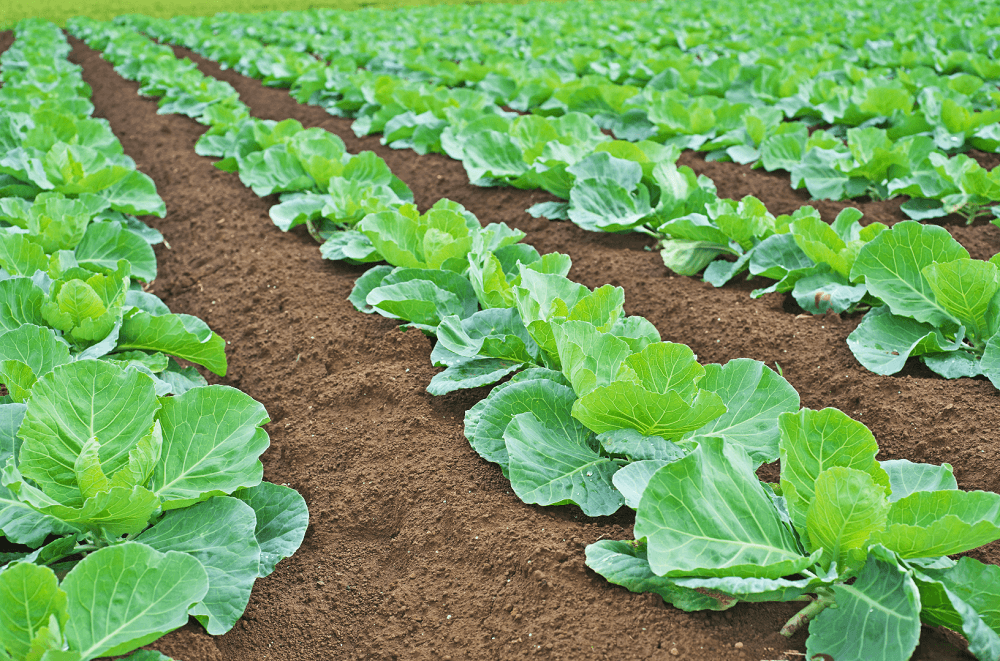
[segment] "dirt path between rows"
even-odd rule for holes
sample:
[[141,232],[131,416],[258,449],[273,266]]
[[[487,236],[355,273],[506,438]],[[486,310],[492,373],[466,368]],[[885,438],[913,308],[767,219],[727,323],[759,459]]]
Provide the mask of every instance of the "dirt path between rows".
[[[257,585],[244,619],[227,635],[213,639],[191,624],[153,646],[181,661],[376,659],[505,659],[528,655],[551,659],[687,659],[700,661],[786,659],[785,650],[804,651],[803,633],[789,642],[776,633],[796,606],[740,604],[725,613],[682,613],[650,595],[635,595],[609,584],[584,566],[583,546],[600,538],[631,538],[631,515],[589,520],[572,507],[542,508],[521,504],[495,466],[485,463],[470,448],[462,433],[463,414],[486,390],[433,398],[423,390],[433,374],[429,340],[417,332],[400,332],[392,321],[356,312],[345,299],[362,269],[321,260],[316,244],[304,232],[280,233],[266,215],[273,199],[261,199],[192,151],[203,128],[185,117],[156,115],[156,102],[136,96],[137,84],[124,81],[95,53],[75,40],[73,56],[94,90],[95,115],[108,118],[128,154],[153,178],[169,209],[166,220],[151,219],[173,249],[158,249],[160,275],[153,289],[172,309],[198,315],[231,342],[228,382],[263,402],[271,416],[271,449],[264,455],[265,479],[297,488],[309,502],[312,522],[301,550]],[[292,118],[339,133],[351,151],[373,148],[414,191],[422,208],[445,196],[465,204],[483,223],[501,221],[523,229],[539,251],[567,251],[575,260],[571,277],[591,286],[609,283],[626,288],[626,312],[648,316],[667,340],[689,343],[705,363],[748,357],[779,364],[808,407],[836,406],[871,427],[884,449],[879,457],[953,463],[961,488],[1000,491],[1000,462],[995,441],[1000,415],[1000,395],[986,380],[944,381],[917,367],[900,377],[880,377],[862,370],[844,343],[858,318],[796,317],[796,305],[781,294],[754,302],[748,295],[754,283],[738,283],[718,290],[694,278],[671,277],[640,236],[597,236],[567,224],[532,219],[522,211],[546,193],[470,187],[460,164],[441,156],[422,157],[354,137],[347,122],[294,102],[289,96],[195,58],[205,72],[231,82],[259,118]],[[957,636],[926,627],[915,660],[971,659]],[[753,191],[760,173],[731,167],[712,172],[723,196]],[[1000,249],[1000,229],[990,226],[955,233],[981,258]],[[1000,562],[1000,543],[974,553],[985,562]]]

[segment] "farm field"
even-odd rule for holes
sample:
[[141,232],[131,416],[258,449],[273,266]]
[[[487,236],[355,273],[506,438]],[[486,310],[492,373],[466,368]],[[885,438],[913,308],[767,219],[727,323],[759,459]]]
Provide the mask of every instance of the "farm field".
[[[598,541],[632,539],[635,513],[624,507],[611,517],[587,517],[574,505],[547,507],[522,504],[498,466],[483,461],[465,438],[465,412],[489,393],[487,386],[434,397],[425,391],[438,369],[431,366],[432,340],[417,330],[401,331],[396,320],[360,313],[347,299],[366,266],[324,260],[305,226],[282,233],[268,215],[279,196],[260,197],[194,150],[205,128],[187,117],[157,113],[157,101],[139,96],[139,84],[125,80],[95,51],[73,37],[69,59],[83,67],[83,78],[93,89],[94,117],[104,117],[139,170],[151,177],[169,212],[164,219],[145,218],[166,240],[156,250],[158,273],[148,290],[172,309],[197,316],[228,341],[228,373],[209,381],[234,386],[265,405],[271,448],[262,456],[265,480],[297,489],[309,504],[310,524],[301,549],[256,585],[245,615],[230,633],[212,638],[194,621],[151,645],[177,660],[380,658],[720,659],[785,660],[804,658],[805,631],[786,639],[777,632],[801,607],[798,603],[741,603],[726,611],[687,613],[664,604],[660,596],[627,592],[586,567],[584,548]],[[667,270],[653,240],[642,234],[597,233],[526,214],[527,207],[559,200],[545,191],[474,187],[462,163],[445,156],[388,148],[374,135],[357,138],[351,122],[213,63],[182,47],[173,48],[205,74],[231,84],[256,118],[297,121],[339,135],[350,154],[373,150],[412,191],[421,213],[443,197],[461,204],[483,224],[501,222],[526,233],[525,241],[542,253],[559,251],[573,258],[569,277],[593,289],[608,284],[625,289],[625,313],[648,318],[664,341],[688,344],[703,364],[748,357],[774,367],[797,390],[804,408],[836,407],[871,429],[879,443],[878,459],[952,464],[960,489],[1000,492],[1000,451],[996,443],[1000,406],[997,390],[986,378],[944,380],[915,359],[895,376],[878,375],[860,366],[847,343],[863,313],[806,315],[789,292],[750,298],[759,281],[737,277],[722,288]],[[907,219],[898,200],[814,201],[806,190],[792,190],[787,172],[767,172],[685,151],[677,162],[713,179],[720,197],[756,196],[775,216],[811,203],[829,223],[848,205],[890,227]],[[951,215],[937,220],[975,259],[987,260],[1000,251],[1000,227]],[[924,625],[913,659],[972,659],[961,636],[943,628]],[[965,553],[988,565],[1000,565],[1000,541]],[[757,471],[762,480],[777,483],[778,468],[772,463]],[[997,155],[975,151],[977,161],[995,168]],[[10,32],[0,35],[0,52],[13,41]]]
[[[38,17],[63,25],[68,18],[82,15],[108,21],[116,16],[128,13],[140,13],[152,16],[170,17],[180,15],[194,15],[209,16],[219,12],[249,12],[272,11],[280,8],[275,2],[266,0],[251,3],[232,0],[211,0],[207,2],[198,2],[194,0],[147,0],[142,3],[130,2],[123,0],[94,0],[82,3],[65,0],[40,0],[30,5],[8,5],[0,9],[0,29],[11,29],[20,19]],[[326,2],[301,2],[297,5],[286,2],[281,3],[280,10],[296,10],[323,7],[348,10],[363,7],[379,7],[388,9],[401,6],[426,4],[418,0],[414,2],[373,2],[369,0],[330,0]]]

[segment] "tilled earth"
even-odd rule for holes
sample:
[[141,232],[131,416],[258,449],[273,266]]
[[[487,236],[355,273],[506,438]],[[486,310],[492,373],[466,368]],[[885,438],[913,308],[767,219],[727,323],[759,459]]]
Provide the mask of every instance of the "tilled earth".
[[[804,633],[787,641],[776,632],[798,608],[793,604],[740,604],[722,613],[683,613],[651,595],[635,595],[607,582],[584,566],[584,546],[599,539],[630,539],[633,516],[626,510],[611,518],[587,519],[574,507],[544,508],[521,504],[496,466],[480,460],[463,436],[463,413],[488,392],[483,389],[434,398],[424,391],[435,370],[429,362],[431,340],[416,331],[401,332],[392,320],[358,313],[346,299],[362,269],[322,260],[317,246],[304,231],[280,232],[267,217],[274,199],[261,199],[192,150],[204,127],[185,117],[156,114],[156,101],[138,97],[137,84],[123,80],[93,51],[74,39],[72,59],[83,66],[98,116],[107,118],[128,154],[153,178],[169,209],[166,219],[149,219],[170,244],[157,249],[161,272],[152,289],[175,311],[198,315],[229,341],[230,372],[223,381],[262,401],[270,414],[271,449],[264,455],[265,479],[299,489],[309,503],[312,521],[300,551],[257,584],[245,616],[230,633],[213,639],[192,623],[152,646],[181,661],[316,661],[332,659],[504,659],[526,656],[554,659],[790,660],[803,658]],[[859,324],[859,316],[803,316],[791,296],[748,297],[758,283],[742,281],[717,289],[694,278],[672,276],[641,235],[599,235],[523,213],[530,204],[550,198],[544,192],[473,188],[458,161],[385,148],[374,138],[357,139],[344,121],[181,50],[206,72],[233,84],[258,118],[293,119],[339,134],[352,152],[373,149],[411,187],[422,210],[444,196],[462,203],[484,223],[501,221],[524,230],[539,252],[564,251],[574,259],[571,277],[591,287],[610,283],[626,290],[626,313],[647,316],[666,340],[688,343],[704,362],[723,362],[743,356],[779,365],[808,408],[837,407],[871,427],[882,447],[879,458],[952,463],[961,488],[1000,491],[1000,466],[995,438],[1000,414],[999,392],[985,379],[942,380],[917,364],[895,378],[870,374],[853,359],[844,339]],[[722,196],[758,195],[774,213],[787,213],[809,200],[788,186],[788,178],[684,154],[682,162],[714,178]],[[915,659],[942,661],[972,658],[956,634],[925,627]],[[967,227],[944,223],[977,259],[1000,252],[1000,229],[991,225]],[[904,219],[896,202],[860,204],[866,219],[892,223]],[[984,562],[1000,563],[1000,543],[972,553]],[[829,221],[845,204],[820,201],[815,204]]]

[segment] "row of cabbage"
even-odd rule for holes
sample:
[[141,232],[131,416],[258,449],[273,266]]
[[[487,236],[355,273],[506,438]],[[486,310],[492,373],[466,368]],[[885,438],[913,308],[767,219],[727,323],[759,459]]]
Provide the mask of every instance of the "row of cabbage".
[[[194,367],[181,367],[180,358],[224,376],[227,368],[225,341],[197,317],[173,313],[145,287],[156,277],[155,245],[163,236],[134,217],[139,213],[164,217],[166,209],[151,179],[137,170],[105,120],[91,117],[90,88],[67,58],[70,48],[62,31],[50,23],[28,19],[17,25],[15,44],[0,56],[0,139],[5,154],[0,161],[0,557],[0,660],[80,661],[131,652],[196,617],[213,635],[230,630],[246,608],[254,582],[299,547],[309,520],[305,502],[294,489],[263,482],[260,456],[269,445],[264,406],[236,389],[208,384]],[[130,658],[152,661],[167,658],[155,652],[138,652]]]
[[[739,201],[719,198],[711,181],[676,163],[680,148],[646,140],[635,142],[610,139],[588,116],[573,112],[560,117],[522,116],[510,120],[491,113],[472,124],[508,126],[483,143],[475,135],[442,133],[443,143],[454,157],[463,159],[472,179],[482,181],[503,173],[506,182],[521,187],[542,187],[569,200],[565,203],[542,203],[530,211],[552,217],[567,217],[593,231],[642,231],[659,239],[664,263],[677,273],[690,276],[703,270],[705,279],[718,287],[744,272],[778,281],[753,293],[790,292],[802,307],[812,313],[852,311],[862,305],[876,309],[848,341],[859,362],[880,375],[900,372],[909,358],[918,356],[934,371],[948,378],[985,376],[1000,384],[1000,271],[994,263],[975,260],[940,228],[905,223],[879,238],[885,227],[878,223],[862,228],[857,211],[846,211],[830,228],[810,206],[777,219],[752,196]],[[307,222],[331,257],[363,262],[378,260],[378,253],[365,235],[352,227],[366,215],[411,199],[384,167],[378,177],[357,174],[352,164],[330,170],[329,160],[341,158],[343,146],[339,139],[327,146],[329,136],[306,141],[307,132],[286,145],[260,134],[259,124],[245,123],[243,110],[209,116],[213,127],[198,144],[199,154],[225,157],[219,167],[238,170],[243,181],[261,194],[282,193],[270,216],[283,230]],[[164,46],[154,46],[123,28],[106,48],[110,57],[130,56],[134,42],[157,56],[176,61]],[[955,181],[987,175],[965,154],[941,161],[940,169]],[[197,116],[216,92],[217,81],[186,92],[184,107]],[[483,161],[479,146],[504,154],[504,171]],[[897,264],[900,245],[920,246]],[[166,112],[176,107],[175,98],[166,94],[161,102]],[[161,27],[172,23],[140,19],[145,28]]]
[[[428,385],[432,395],[500,383],[465,415],[465,434],[480,456],[499,465],[522,501],[544,505],[576,504],[590,516],[610,515],[626,505],[636,510],[636,540],[598,542],[587,548],[587,563],[611,581],[635,591],[652,591],[683,610],[727,609],[739,601],[802,601],[806,605],[784,633],[811,622],[807,650],[841,659],[908,659],[918,643],[921,621],[961,630],[980,660],[1000,657],[1000,623],[991,605],[1000,597],[1000,569],[966,558],[957,562],[945,557],[1000,538],[1000,495],[959,491],[950,467],[874,459],[879,449],[869,429],[835,409],[801,409],[795,389],[761,362],[737,358],[724,365],[700,365],[689,347],[663,341],[648,319],[623,315],[624,290],[609,285],[593,290],[567,279],[571,258],[558,252],[543,255],[521,241],[525,235],[502,224],[484,226],[459,204],[444,199],[422,214],[397,191],[398,201],[364,216],[353,228],[368,261],[386,261],[361,275],[349,298],[359,310],[391,317],[436,338],[432,361],[445,368]],[[336,145],[336,138],[294,123],[244,119],[236,152],[222,161],[260,194],[260,173],[296,162],[318,191],[337,179],[327,174],[368,155],[305,153],[306,145]],[[143,90],[182,111],[189,105],[177,101],[214,82],[196,75],[166,50],[105,24],[79,19],[70,26],[116,63],[119,73],[142,80]],[[225,141],[234,127],[211,122],[237,103],[224,94],[194,118],[212,126],[208,134]],[[781,483],[764,485],[754,476],[756,467],[782,459]],[[313,232],[322,240],[325,226],[314,223]]]
[[[597,74],[616,84],[643,87],[668,67],[677,69],[683,84],[693,90],[718,90],[711,70],[702,81],[698,63],[683,54],[696,55],[708,65],[721,58],[761,51],[773,60],[793,54],[806,65],[836,56],[865,68],[922,65],[948,73],[965,72],[993,80],[1000,72],[994,60],[996,28],[1000,23],[996,7],[984,2],[951,6],[934,3],[908,4],[909,15],[898,15],[888,3],[853,3],[839,10],[828,7],[801,7],[762,2],[741,5],[713,4],[709,15],[701,2],[679,6],[663,2],[637,3],[607,2],[597,4],[569,3],[555,7],[538,4],[502,6],[415,7],[393,12],[374,10],[348,12],[323,9],[304,12],[262,13],[256,26],[243,22],[246,34],[297,51],[314,53],[327,60],[350,59],[356,67],[450,86],[474,86],[490,76],[507,76],[493,84],[499,88],[523,87],[533,71],[550,79]],[[980,20],[971,27],[964,19],[971,15]],[[915,27],[933,22],[933,31]]]
[[[121,20],[160,39],[180,44],[274,86],[290,87],[298,101],[319,104],[333,114],[355,117],[354,131],[361,135],[381,132],[392,147],[442,152],[464,161],[472,181],[487,185],[504,182],[524,187],[548,187],[531,175],[573,163],[590,151],[568,158],[560,152],[544,154],[537,140],[567,142],[557,122],[542,135],[512,127],[517,117],[500,106],[551,118],[579,112],[623,140],[645,140],[708,152],[708,158],[753,163],[770,171],[788,170],[795,188],[806,187],[815,199],[911,197],[902,207],[915,220],[961,213],[970,223],[1000,200],[1000,181],[964,155],[947,156],[973,147],[992,152],[1000,145],[999,69],[988,53],[997,51],[996,27],[968,31],[962,40],[956,32],[975,8],[944,12],[938,29],[950,38],[921,38],[904,28],[855,42],[843,43],[843,21],[825,22],[796,15],[798,29],[812,33],[775,48],[771,31],[710,46],[662,37],[650,44],[623,45],[627,32],[588,24],[570,34],[606,47],[566,44],[564,48],[534,47],[545,34],[563,34],[566,23],[576,24],[582,11],[602,17],[617,10],[626,18],[611,24],[620,28],[657,20],[666,8],[655,3],[624,8],[612,3],[596,11],[562,4],[527,34],[502,40],[516,50],[504,57],[491,46],[466,46],[468,60],[455,64],[454,36],[439,48],[435,29],[423,22],[402,20],[404,12],[387,13],[380,26],[387,32],[417,31],[421,45],[402,56],[426,75],[412,76],[391,49],[371,59],[371,43],[336,42],[339,24],[370,27],[357,14],[321,12],[276,14],[272,24],[247,15],[152,20],[138,15]],[[488,33],[515,24],[522,9],[492,8],[482,20]],[[706,20],[672,16],[665,23],[674,30]],[[463,78],[428,76],[425,70],[467,69]],[[627,55],[632,75],[625,77],[622,61]],[[849,23],[869,17],[862,9]],[[714,19],[726,27],[732,16]]]

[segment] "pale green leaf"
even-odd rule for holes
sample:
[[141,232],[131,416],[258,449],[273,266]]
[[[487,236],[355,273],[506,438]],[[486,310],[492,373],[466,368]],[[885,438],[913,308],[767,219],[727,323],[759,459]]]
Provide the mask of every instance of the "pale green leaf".
[[688,588],[678,587],[672,579],[657,576],[650,568],[646,553],[645,541],[629,542],[625,541],[601,540],[586,547],[586,565],[613,584],[620,585],[633,592],[650,592],[660,596],[667,602],[684,611],[715,610],[724,610],[734,605],[737,600],[724,595],[711,592],[707,594]]
[[824,653],[839,661],[907,661],[916,647],[920,633],[920,601],[918,588],[904,568],[872,554],[854,584],[839,583],[833,586],[836,607],[823,610],[810,625],[810,635],[806,642],[807,657]]
[[49,568],[25,562],[19,562],[8,566],[0,573],[0,654],[6,649],[15,659],[25,658],[32,646],[32,642],[43,628],[47,628],[53,615],[60,626],[65,625],[67,618],[67,595],[59,586],[55,573]]
[[622,495],[627,506],[633,509],[637,509],[641,500],[642,495],[654,472],[671,462],[663,460],[638,460],[624,466],[613,475],[612,482]]
[[269,437],[261,427],[270,420],[264,407],[246,394],[228,386],[214,385],[190,390],[182,395],[165,399],[158,419],[162,427],[163,443],[160,460],[153,472],[151,489],[164,500],[164,509],[173,509],[190,505],[212,495],[229,494],[239,488],[256,486],[262,479],[262,465],[258,458],[269,446]]
[[689,434],[688,439],[696,440],[703,436],[721,436],[741,446],[756,463],[767,463],[777,459],[779,437],[778,418],[781,413],[796,411],[799,407],[799,395],[787,381],[761,362],[748,359],[734,359],[723,366],[712,364],[705,366],[705,375],[698,383],[699,388],[718,394],[728,411],[701,428]]
[[161,553],[143,544],[129,542],[107,547],[87,556],[68,573],[61,586],[68,596],[69,617],[65,633],[71,647],[86,659],[124,654],[150,642],[187,623],[189,606],[203,600],[209,586],[207,573],[198,561],[187,554],[176,552]]
[[879,462],[882,467],[888,474],[891,488],[889,502],[895,502],[918,491],[956,490],[958,486],[950,464],[937,465],[920,463],[914,463],[904,459],[898,460],[888,460]]
[[209,329],[202,321],[189,315],[175,314],[154,316],[142,310],[134,309],[126,314],[123,320],[116,351],[139,350],[161,352],[199,364],[220,376],[225,376],[227,369],[224,339]]
[[149,432],[159,405],[151,378],[134,370],[124,370],[104,361],[84,360],[57,367],[41,378],[34,387],[20,431],[23,442],[19,457],[19,470],[39,485],[45,493],[68,506],[79,506],[82,502],[75,465],[85,444],[95,436],[100,445],[101,467],[105,475],[115,473],[128,462],[128,455],[138,440]]
[[159,421],[156,421],[149,433],[141,438],[134,448],[130,450],[127,464],[113,475],[111,481],[112,486],[130,487],[138,485],[144,485],[149,479],[160,457],[162,449],[162,431]]
[[870,474],[876,484],[888,491],[889,477],[874,458],[879,449],[874,437],[869,429],[837,409],[828,408],[818,411],[802,409],[796,413],[784,413],[779,417],[781,474],[781,489],[786,500],[792,522],[802,533],[806,530],[807,511],[814,498],[816,481],[820,474],[832,467],[850,468]]
[[856,469],[835,466],[820,472],[814,483],[814,497],[806,512],[806,524],[811,548],[824,550],[824,566],[840,565],[848,553],[862,549],[870,536],[884,528],[889,505],[884,487],[876,483],[870,474]]
[[38,326],[44,326],[48,325],[42,314],[42,306],[45,295],[29,277],[16,277],[0,281],[0,331],[12,331],[25,324],[32,324]]
[[989,627],[1000,633],[1000,566],[985,564],[971,557],[961,557],[952,568],[942,569],[921,569],[923,573],[944,584],[951,591],[975,609],[978,614]]
[[846,247],[846,243],[828,224],[813,216],[805,216],[791,223],[790,230],[798,247],[815,263],[824,263],[829,265],[834,271],[846,278],[850,276],[851,265],[842,254]]
[[23,403],[28,399],[32,387],[36,381],[35,375],[27,365],[17,360],[0,360],[0,381],[7,390],[7,396],[0,401],[8,400],[15,403]]
[[368,305],[366,301],[368,294],[377,287],[386,276],[393,271],[393,267],[385,265],[380,265],[369,269],[357,280],[348,299],[354,306],[358,310],[367,313],[373,313],[375,309]]
[[636,515],[635,534],[637,538],[648,537],[650,566],[656,574],[671,576],[736,576],[766,578],[778,578],[795,573],[815,563],[819,556],[803,557],[791,531],[781,520],[769,497],[755,475],[753,463],[743,450],[718,438],[709,437],[702,440],[694,451],[685,457],[661,468],[654,474],[644,492]]
[[682,239],[669,239],[662,241],[660,254],[665,266],[672,271],[683,276],[694,276],[718,256],[729,251],[726,246],[712,242]]
[[16,329],[0,334],[0,360],[17,360],[28,366],[36,377],[40,378],[57,366],[70,362],[70,350],[66,343],[60,340],[52,329],[31,324],[25,324]]
[[81,493],[85,499],[91,498],[101,492],[111,490],[110,481],[102,470],[99,456],[100,444],[95,437],[90,439],[83,445],[75,463],[74,468]]
[[889,509],[885,531],[874,536],[872,542],[878,542],[905,558],[923,558],[955,554],[982,546],[1000,538],[1000,495],[983,491],[968,492],[957,490],[917,491],[893,503]]
[[818,580],[809,578],[797,579],[740,577],[735,576],[674,579],[675,585],[708,594],[721,601],[732,600],[746,601],[751,603],[793,601],[797,600],[805,594],[814,590]]
[[634,429],[645,436],[662,436],[668,439],[678,438],[685,433],[699,429],[726,412],[726,408],[718,394],[700,389],[690,402],[686,402],[674,390],[663,394],[652,392],[635,383],[622,381],[597,388],[577,400],[573,407],[573,416],[579,420],[596,433],[600,433],[625,428]]
[[101,531],[112,537],[137,533],[146,527],[150,518],[160,505],[159,497],[141,486],[130,487],[112,487],[107,491],[98,492],[83,501],[80,507],[70,507],[59,504],[53,504],[37,499],[28,485],[21,484],[21,495],[41,512],[56,518],[80,530],[94,530]]
[[571,382],[576,393],[581,396],[600,386],[606,385],[615,379],[623,362],[631,353],[629,345],[624,341],[608,333],[601,333],[593,324],[583,321],[567,321],[560,324],[554,324],[552,328],[563,372]]
[[118,261],[124,259],[130,263],[132,275],[145,282],[152,282],[156,277],[157,272],[155,255],[151,246],[139,236],[129,231],[117,222],[96,222],[89,225],[85,234],[73,253],[81,266],[86,264],[113,270],[117,268]]
[[973,339],[984,340],[988,338],[990,324],[987,317],[990,302],[1000,288],[1000,268],[988,262],[970,259],[958,259],[954,261],[934,263],[924,267],[921,271],[939,304],[949,313],[960,320],[966,327],[968,333]]
[[631,461],[648,460],[657,460],[672,461],[680,458],[686,454],[687,450],[678,445],[659,436],[645,436],[632,429],[617,429],[598,435],[597,440],[608,453],[627,456]]
[[508,453],[504,433],[509,423],[517,414],[532,412],[547,428],[556,430],[561,435],[580,434],[579,440],[581,444],[589,433],[571,416],[571,408],[576,396],[572,389],[546,378],[521,381],[495,389],[476,412],[476,424],[471,437],[467,430],[467,436],[473,448],[485,459],[500,465],[505,475],[508,475]]
[[[944,581],[931,579],[927,574],[917,571],[913,577],[920,590],[921,610],[921,619],[928,624],[943,626],[962,633],[968,642],[970,652],[980,659],[988,660],[1000,657],[1000,635],[988,625],[983,616],[959,595]],[[977,590],[977,594],[989,593],[989,586],[985,585],[986,590]],[[933,569],[927,573],[936,573]]]
[[968,252],[943,228],[931,225],[922,225],[913,221],[904,221],[881,233],[860,250],[850,275],[852,282],[864,277],[869,293],[883,300],[894,314],[939,326],[957,323],[953,316],[937,299],[933,289],[922,271],[934,262],[948,262],[969,257]]
[[610,480],[620,465],[594,451],[586,442],[586,430],[579,425],[567,434],[548,426],[531,412],[525,412],[514,416],[503,433],[509,459],[509,475],[513,490],[526,503],[544,505],[577,504],[586,516],[605,516],[615,513],[625,501],[613,486]]
[[208,574],[209,589],[202,601],[189,610],[202,624],[210,635],[220,635],[230,630],[243,613],[249,600],[251,591],[258,574],[260,559],[260,549],[254,533],[256,522],[254,510],[247,504],[234,498],[216,497],[188,508],[170,511],[156,524],[136,537],[135,541],[143,543],[160,552],[177,551],[185,553],[198,560]]
[[838,314],[847,311],[859,302],[867,292],[865,284],[852,285],[839,273],[827,271],[805,276],[796,281],[792,290],[793,296],[800,307],[812,314],[823,314],[828,310],[832,310]]
[[626,358],[624,362],[635,374],[634,380],[648,390],[660,394],[674,392],[686,399],[697,393],[699,380],[705,375],[705,368],[698,364],[692,349],[686,345],[672,342],[658,342],[647,346],[640,352]]
[[252,507],[256,515],[255,535],[261,550],[260,563],[258,574],[261,578],[270,575],[281,560],[294,554],[303,541],[309,522],[309,513],[305,500],[298,492],[291,488],[266,482],[257,486],[236,491],[233,495]]
[[522,368],[523,364],[519,362],[495,358],[483,358],[481,359],[471,359],[451,365],[445,370],[435,375],[427,386],[427,392],[433,395],[443,395],[458,390],[474,388],[495,383],[509,374]]
[[10,274],[30,277],[38,270],[44,271],[48,269],[48,258],[42,246],[31,240],[26,234],[16,234],[4,232],[0,232],[0,266]]
[[954,340],[948,339],[940,330],[929,324],[893,314],[888,306],[880,306],[867,313],[860,324],[847,338],[847,343],[855,357],[866,369],[881,375],[894,374],[903,369],[908,357],[954,351],[962,346],[963,334],[960,329]]

